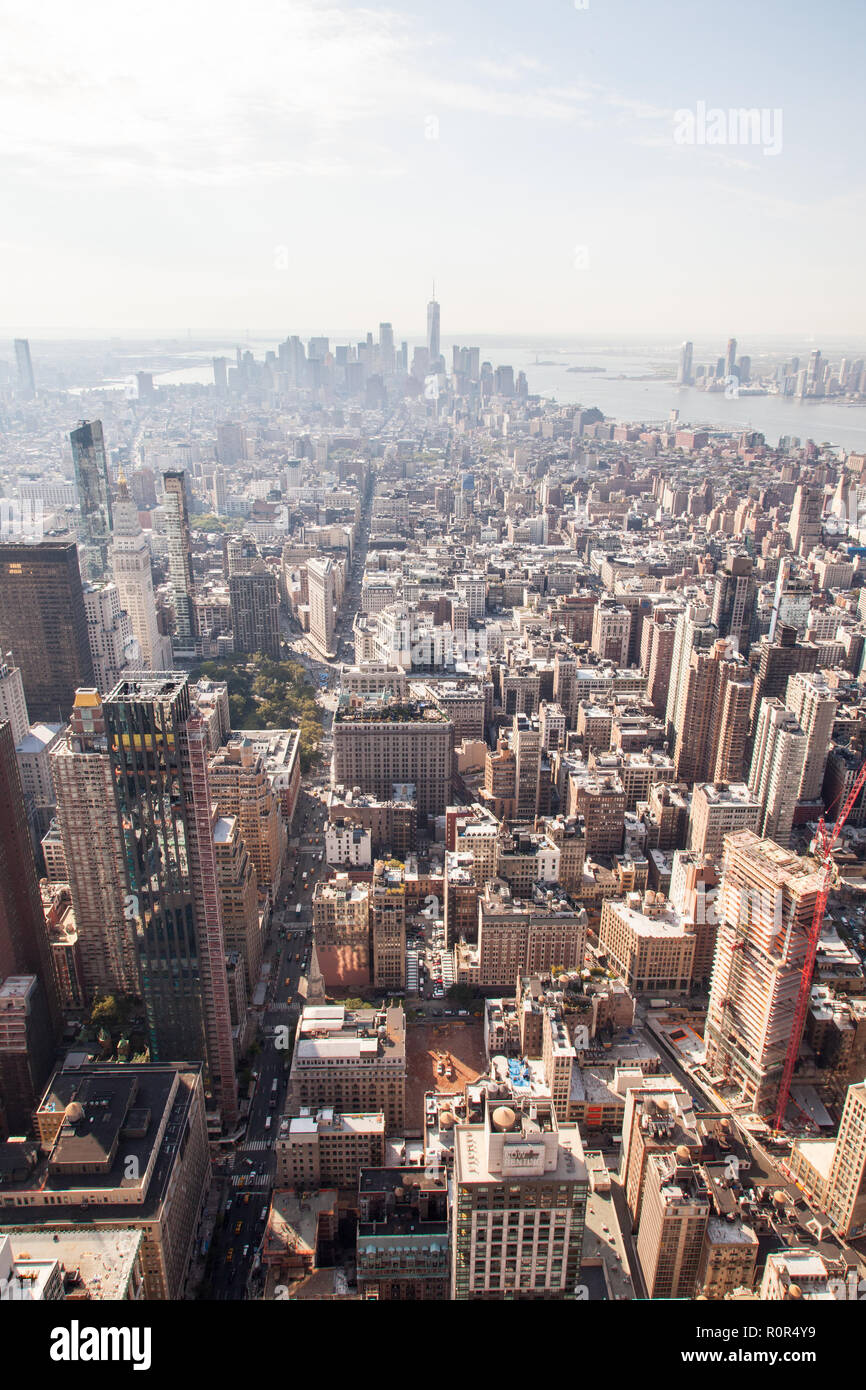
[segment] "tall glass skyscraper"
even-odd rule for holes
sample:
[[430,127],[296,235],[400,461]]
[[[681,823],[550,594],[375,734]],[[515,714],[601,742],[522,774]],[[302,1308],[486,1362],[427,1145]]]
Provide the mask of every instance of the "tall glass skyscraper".
[[431,368],[440,356],[440,307],[435,298],[435,287],[434,296],[427,304],[427,344]]
[[187,675],[176,673],[148,673],[118,684],[104,703],[105,724],[124,841],[128,912],[135,928],[141,984],[153,1061],[205,1060],[226,1123],[236,1118],[237,1102],[225,951],[212,827],[205,727],[191,709]]
[[70,434],[72,448],[75,480],[81,518],[80,538],[83,551],[83,579],[98,580],[106,576],[108,569],[108,556],[112,527],[112,515],[108,469],[101,421],[84,422]]

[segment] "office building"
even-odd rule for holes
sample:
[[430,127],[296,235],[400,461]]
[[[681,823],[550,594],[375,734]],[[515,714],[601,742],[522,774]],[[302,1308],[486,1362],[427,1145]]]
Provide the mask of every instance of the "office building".
[[691,1095],[673,1076],[660,1074],[644,1077],[627,1090],[622,1121],[622,1141],[619,1171],[619,1179],[632,1220],[632,1229],[637,1231],[641,1216],[648,1159],[654,1154],[670,1155],[682,1147],[700,1157],[702,1147]]
[[[134,1231],[142,1234],[141,1265],[144,1276],[143,1296],[150,1300],[182,1299],[211,1174],[201,1070],[187,1063],[120,1066],[82,1063],[73,1053],[51,1079],[35,1111],[35,1127],[41,1154],[31,1175],[0,1187],[0,1234],[16,1237],[32,1232],[60,1237],[83,1232],[103,1240],[109,1249],[112,1233]],[[115,1278],[110,1259],[105,1277]]]
[[681,345],[678,366],[676,384],[689,386],[693,384],[693,343],[685,340]]
[[331,1106],[315,1111],[303,1109],[300,1116],[283,1118],[274,1144],[278,1187],[293,1186],[305,1192],[325,1187],[356,1188],[362,1168],[380,1168],[385,1162],[385,1118],[383,1113],[342,1113]]
[[445,1301],[450,1297],[449,1191],[446,1173],[411,1167],[364,1167],[359,1176],[356,1257],[359,1296],[364,1300]]
[[82,549],[82,574],[86,580],[102,580],[108,569],[108,553],[112,528],[112,510],[108,467],[101,421],[84,422],[70,434],[75,481],[80,515],[79,537]]
[[449,802],[453,763],[453,724],[432,707],[411,702],[401,705],[384,703],[367,709],[338,709],[334,717],[333,782],[387,800],[393,798],[395,785],[415,785],[418,814],[426,817],[441,815]]
[[109,555],[111,573],[118,592],[120,608],[128,614],[142,669],[152,671],[170,669],[172,659],[170,639],[159,631],[151,569],[150,548],[139,521],[137,507],[130,495],[126,479],[121,475],[117,499],[113,507],[113,530]]
[[374,866],[372,884],[369,889],[369,916],[371,963],[371,983],[374,988],[390,993],[406,990],[406,894],[402,867],[395,863],[378,860]]
[[278,581],[275,573],[265,567],[263,562],[257,560],[248,572],[232,574],[229,579],[232,625],[235,650],[239,652],[261,653],[274,661],[279,661],[281,653],[280,638]]
[[25,400],[32,400],[36,395],[35,382],[30,350],[29,339],[14,339],[14,348],[16,363],[18,395]]
[[135,931],[139,973],[153,1060],[188,1058],[206,1062],[214,1096],[227,1126],[237,1117],[237,1096],[221,908],[212,823],[212,801],[216,798],[208,777],[207,729],[191,708],[187,676],[177,674],[146,674],[119,684],[102,705],[124,843],[126,884]]
[[66,722],[77,688],[95,684],[77,550],[73,543],[48,541],[33,545],[0,542],[0,651],[11,652],[20,669],[30,720]]
[[13,743],[16,747],[29,734],[30,724],[20,667],[15,666],[11,651],[0,663],[0,723],[9,722],[11,729]]
[[54,1020],[57,1002],[53,969],[22,788],[10,723],[0,723],[0,982],[10,976],[38,976]]
[[791,540],[791,547],[795,554],[807,558],[813,549],[820,545],[822,536],[822,522],[824,502],[823,488],[802,484],[797,487],[788,527]]
[[726,839],[724,867],[717,907],[717,946],[705,1029],[706,1069],[717,1085],[736,1090],[738,1099],[763,1114],[773,1110],[793,1025],[794,1011],[820,879],[817,864],[749,831],[740,831]]
[[291,1067],[286,1105],[286,1114],[300,1117],[301,1111],[332,1107],[344,1113],[383,1113],[386,1129],[388,1135],[402,1135],[405,1124],[406,1041],[403,1007],[350,1010],[341,1005],[323,1006],[305,1007],[298,1022]]
[[368,885],[351,883],[347,874],[338,872],[330,881],[317,880],[314,887],[312,903],[313,934],[320,971],[327,987],[368,989],[371,979],[371,959],[369,921],[369,898]]
[[219,816],[214,820],[213,833],[222,910],[224,943],[227,952],[237,951],[243,963],[245,997],[250,1000],[260,977],[263,949],[262,924],[259,908],[256,870],[240,831],[237,816]]
[[651,1154],[647,1160],[643,1201],[636,1246],[647,1296],[651,1299],[690,1299],[696,1296],[710,1206],[709,1191],[699,1169],[693,1166],[688,1147],[670,1154]]
[[515,899],[504,881],[496,879],[487,883],[479,898],[477,961],[473,982],[483,988],[509,988],[518,975],[549,972],[555,966],[569,970],[582,969],[586,941],[587,913],[559,889],[537,890],[528,899]]
[[696,938],[691,925],[663,896],[650,890],[642,897],[632,892],[623,902],[608,898],[603,902],[599,932],[599,949],[632,993],[687,993],[691,985]]
[[115,778],[108,746],[103,705],[97,689],[78,690],[65,734],[50,756],[57,801],[57,821],[76,926],[82,982],[86,1000],[91,1001],[100,993],[134,996],[140,991],[139,970],[134,924],[127,916],[124,840],[115,802]]
[[49,1008],[49,998],[41,981],[36,975],[9,975],[0,985],[0,1134],[25,1135],[31,1130],[33,1113],[54,1062],[54,1031]]
[[434,294],[427,306],[427,349],[430,369],[435,371],[437,362],[441,355],[440,340],[440,307],[435,298],[435,288]]
[[481,1300],[567,1300],[577,1296],[589,1183],[578,1126],[558,1123],[551,1101],[515,1099],[504,1105],[485,1095],[482,1123],[458,1124],[454,1130],[454,1197],[452,1243],[452,1299],[458,1301]]
[[108,693],[117,683],[124,673],[144,669],[129,615],[122,607],[119,589],[113,582],[93,582],[84,585],[84,600],[95,685],[103,693]]
[[336,630],[336,577],[334,561],[328,556],[310,558],[306,564],[310,611],[310,637],[314,644],[325,658],[332,659],[336,654],[335,638]]

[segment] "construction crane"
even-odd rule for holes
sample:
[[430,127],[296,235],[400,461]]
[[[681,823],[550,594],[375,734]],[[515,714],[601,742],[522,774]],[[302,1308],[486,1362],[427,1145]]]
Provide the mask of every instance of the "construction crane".
[[812,851],[820,863],[820,885],[815,904],[792,1024],[792,1028],[780,1084],[774,1123],[776,1131],[782,1131],[810,997],[812,975],[834,869],[832,853],[841,832],[866,780],[866,760],[860,768],[832,830],[828,832],[824,817],[820,818]]

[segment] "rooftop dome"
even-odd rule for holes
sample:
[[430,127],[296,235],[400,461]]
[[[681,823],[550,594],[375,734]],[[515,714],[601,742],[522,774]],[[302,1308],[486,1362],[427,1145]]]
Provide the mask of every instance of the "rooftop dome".
[[76,1101],[72,1101],[65,1107],[65,1118],[71,1124],[75,1124],[84,1119],[85,1113],[81,1104]]
[[493,1111],[492,1118],[492,1123],[494,1128],[500,1131],[507,1131],[512,1130],[516,1122],[516,1114],[510,1107],[504,1106],[499,1106]]
[[677,1159],[683,1162],[689,1162],[691,1158],[690,1149],[684,1145],[678,1145],[675,1151]]

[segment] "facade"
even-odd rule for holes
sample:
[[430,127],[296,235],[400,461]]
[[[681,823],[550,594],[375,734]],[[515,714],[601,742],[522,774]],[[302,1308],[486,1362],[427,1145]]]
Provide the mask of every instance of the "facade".
[[587,921],[586,912],[558,890],[537,893],[527,900],[515,899],[504,881],[492,880],[486,886],[479,900],[478,953],[478,976],[476,983],[483,988],[510,987],[518,976],[548,972],[555,967],[571,970],[582,968],[586,941]]
[[108,554],[112,528],[112,510],[108,469],[101,421],[85,422],[70,434],[74,473],[80,516],[80,538],[82,549],[82,573],[87,580],[102,580],[108,569]]
[[451,1296],[453,1300],[566,1300],[577,1295],[589,1183],[578,1126],[558,1124],[551,1101],[516,1101],[500,1106],[489,1097],[485,1098],[482,1123],[457,1125],[454,1131],[454,1195]]
[[286,1114],[299,1116],[302,1109],[316,1110],[332,1107],[344,1113],[384,1113],[386,1134],[402,1134],[405,1122],[405,1092],[406,1070],[405,1019],[402,1007],[391,1007],[377,1013],[373,1008],[351,1011],[341,1006],[316,1006],[303,1009],[298,1025],[290,1073]]
[[364,1300],[443,1301],[450,1297],[449,1202],[446,1175],[414,1167],[365,1167],[360,1174],[358,1189],[359,1214],[356,1247],[358,1293]]
[[662,895],[649,891],[642,898],[635,892],[624,901],[606,900],[602,905],[599,933],[599,948],[632,993],[687,993],[691,985],[696,941],[693,928]]
[[433,709],[416,705],[401,706],[384,704],[367,711],[336,712],[334,723],[333,782],[388,800],[393,797],[395,785],[410,784],[415,785],[418,814],[426,816],[441,815],[448,803],[453,769],[453,725]]
[[144,669],[128,613],[122,609],[119,590],[113,582],[86,584],[84,591],[84,599],[95,684],[99,691],[106,695],[116,684],[124,673]]
[[307,1191],[323,1187],[356,1188],[361,1170],[368,1167],[381,1167],[385,1161],[385,1118],[383,1113],[341,1113],[330,1106],[317,1111],[303,1109],[299,1116],[282,1120],[275,1146],[277,1185],[283,1187],[292,1186]]
[[191,556],[191,539],[186,494],[185,471],[163,473],[166,539],[168,547],[168,567],[173,596],[175,615],[174,643],[180,651],[194,649],[195,633],[193,601],[194,585]]
[[725,836],[743,829],[758,830],[761,816],[761,803],[745,783],[722,784],[702,783],[694,787],[691,798],[688,847],[694,853],[721,861]]
[[351,883],[347,874],[339,873],[329,881],[318,880],[314,888],[312,904],[313,933],[319,967],[326,986],[342,988],[366,988],[370,986],[372,965],[369,920],[369,894],[367,885]]
[[154,1060],[185,1058],[206,1061],[211,1084],[227,1124],[237,1116],[237,1094],[219,885],[212,829],[212,791],[208,777],[208,751],[205,727],[191,709],[186,675],[147,675],[118,685],[102,706],[123,837],[127,910],[134,925],[140,983]]
[[230,575],[229,582],[232,622],[235,650],[239,652],[260,653],[274,661],[279,661],[281,653],[280,639],[278,583],[276,574],[266,568],[262,562],[257,562],[249,571]]
[[251,998],[260,976],[263,950],[262,927],[259,909],[256,870],[240,832],[237,817],[216,817],[213,824],[213,836],[222,909],[223,933],[226,952],[237,951],[243,963],[245,998]]
[[369,918],[372,967],[371,980],[373,987],[388,992],[405,990],[406,984],[406,896],[402,866],[395,861],[377,861],[374,867],[372,884],[369,890]]
[[827,1213],[835,1229],[841,1237],[847,1240],[860,1236],[866,1229],[866,1081],[849,1087],[835,1145],[825,1200]]
[[46,928],[17,761],[9,723],[0,723],[0,982],[10,976],[39,976],[53,1015],[56,1004],[54,978]]
[[142,1232],[141,1263],[146,1299],[181,1299],[211,1175],[201,1070],[184,1063],[169,1065],[78,1065],[68,1061],[52,1077],[35,1113],[35,1129],[44,1154],[34,1175],[20,1182],[4,1184],[0,1192],[0,1234],[33,1230],[47,1234],[81,1234],[82,1229],[109,1240],[112,1232]]
[[709,1192],[699,1169],[692,1165],[688,1151],[684,1149],[682,1154],[651,1154],[647,1161],[643,1203],[637,1237],[637,1252],[648,1297],[652,1299],[694,1298],[698,1289],[705,1235],[710,1213]]
[[735,1088],[741,1099],[763,1113],[773,1108],[790,1039],[793,1015],[820,878],[817,865],[747,830],[728,836],[718,904],[717,946],[705,1031],[707,1072],[718,1079],[718,1084]]
[[814,800],[820,797],[837,708],[837,701],[824,676],[818,673],[797,673],[789,678],[784,702],[795,716],[805,736],[806,746],[801,778],[797,792],[797,800]]
[[20,670],[31,720],[66,722],[77,688],[95,684],[77,550],[73,543],[48,541],[33,545],[0,542],[0,650],[12,652]]
[[236,817],[239,829],[256,871],[260,890],[273,898],[279,884],[286,853],[287,833],[278,798],[268,777],[263,757],[249,737],[237,736],[211,758],[209,766],[209,781],[221,817]]

